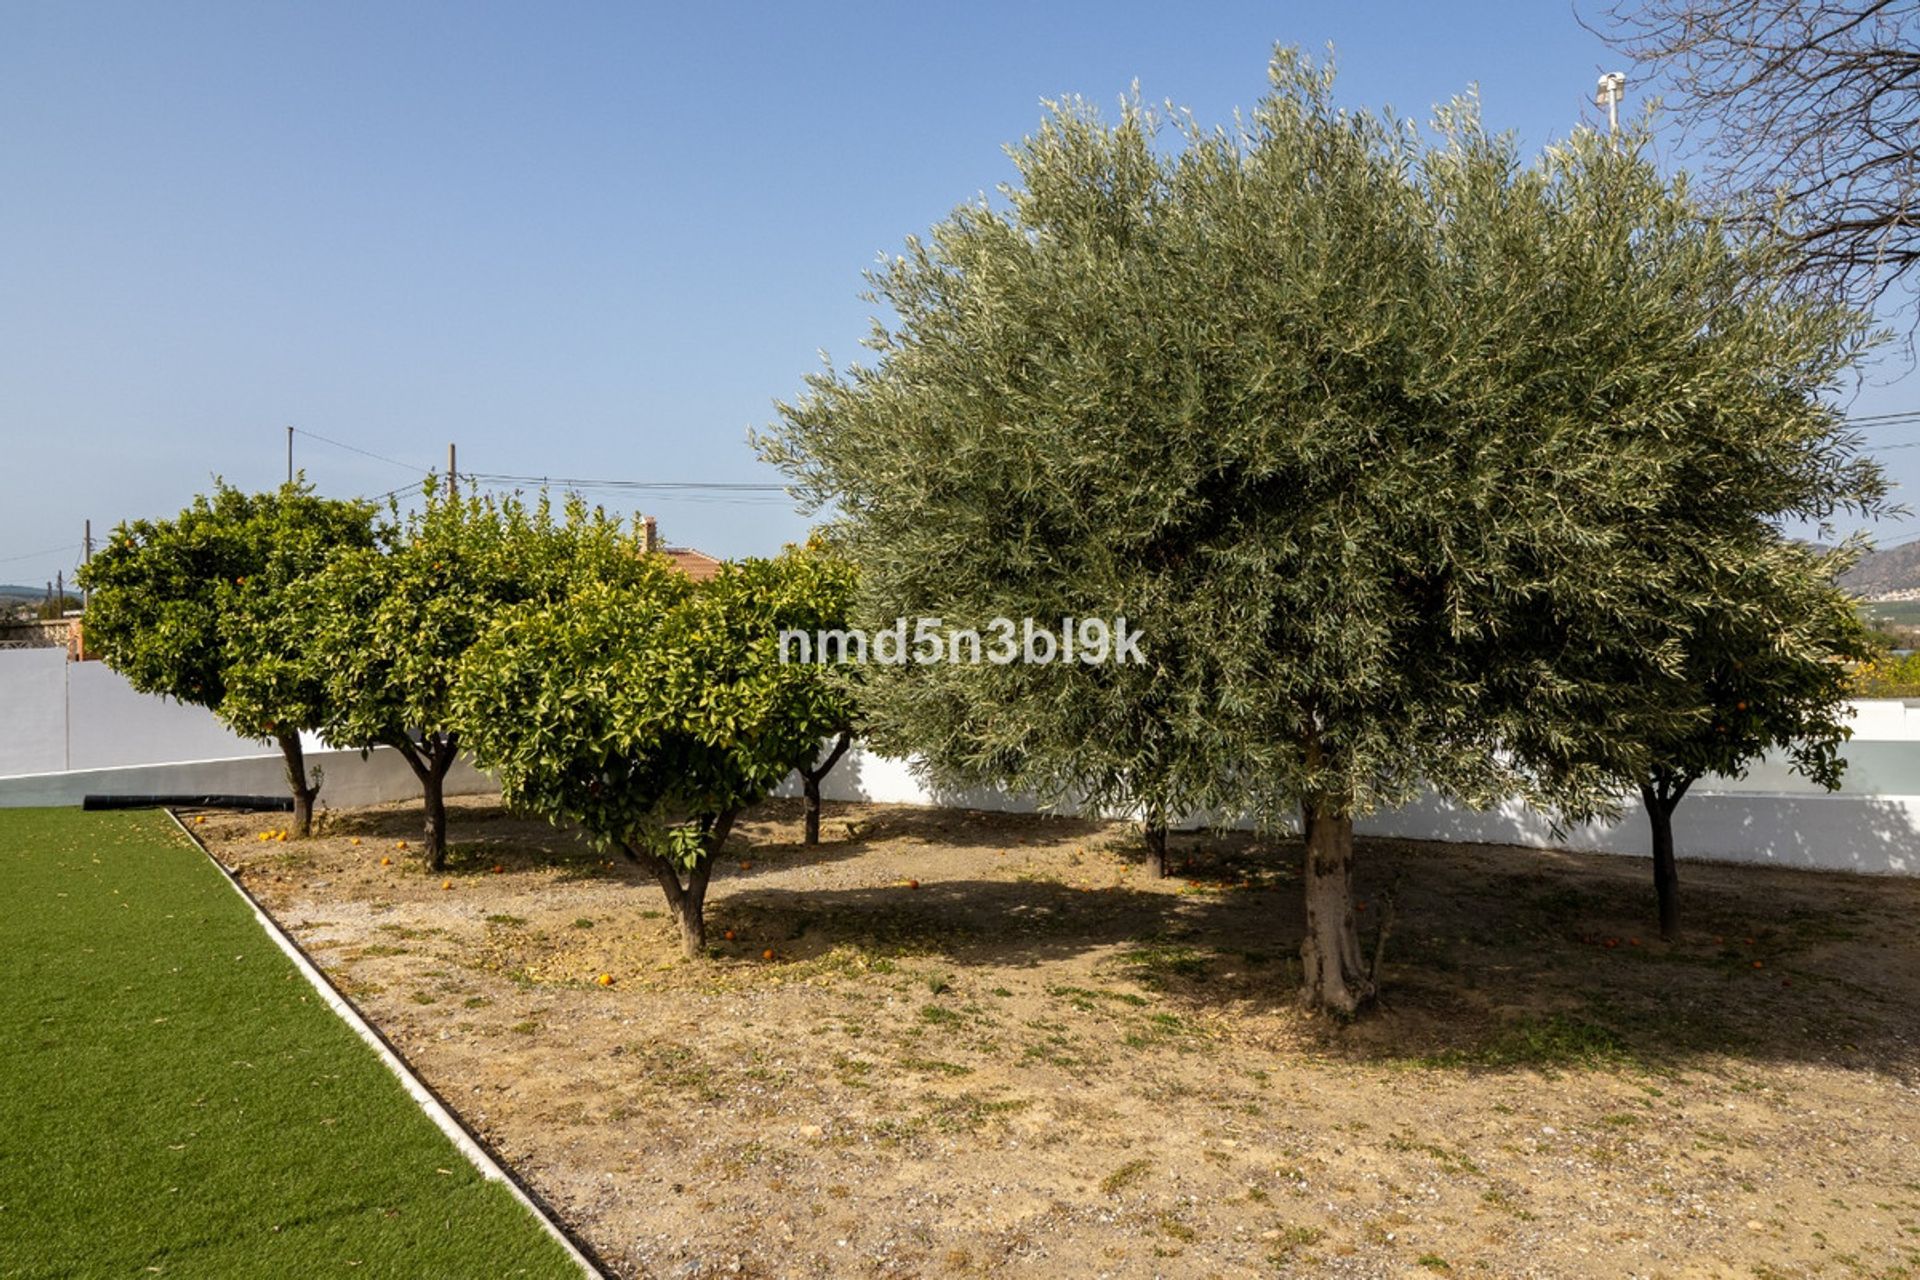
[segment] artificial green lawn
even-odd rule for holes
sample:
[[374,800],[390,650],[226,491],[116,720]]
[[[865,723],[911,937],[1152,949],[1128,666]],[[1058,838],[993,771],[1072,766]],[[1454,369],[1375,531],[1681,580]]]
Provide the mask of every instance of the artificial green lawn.
[[161,814],[93,814],[70,810],[0,810],[0,1276],[578,1276],[578,1269],[505,1188],[484,1180],[422,1113],[372,1052],[312,991],[213,867]]

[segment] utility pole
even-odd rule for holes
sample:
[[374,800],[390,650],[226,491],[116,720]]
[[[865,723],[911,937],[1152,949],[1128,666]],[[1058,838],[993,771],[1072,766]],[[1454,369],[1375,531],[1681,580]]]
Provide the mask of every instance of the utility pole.
[[65,616],[65,605],[64,570],[56,572],[56,618]]
[[[90,566],[93,544],[90,517],[84,521],[83,546],[83,565]],[[82,592],[82,610],[86,609],[90,599],[90,586],[83,585]]]
[[294,481],[294,436],[295,428],[289,424],[286,428],[286,441],[287,471],[286,484],[291,485]]
[[449,498],[458,498],[458,489],[457,452],[455,443],[449,442],[448,446],[447,461],[448,494]]

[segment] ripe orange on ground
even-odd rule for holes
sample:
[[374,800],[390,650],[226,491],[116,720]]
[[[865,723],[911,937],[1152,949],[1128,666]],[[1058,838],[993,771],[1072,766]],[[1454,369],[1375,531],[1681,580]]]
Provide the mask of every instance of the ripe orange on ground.
[[907,887],[910,889],[917,889],[920,887],[917,879],[910,879],[907,883]]
[[391,857],[384,855],[380,861],[380,865],[385,866],[389,866],[393,863]]
[[774,950],[770,948],[763,951],[763,959],[768,960],[773,960],[775,955]]
[[453,886],[452,880],[443,881],[443,890],[451,890]]
[[611,986],[614,981],[611,974],[603,973],[597,979],[598,984],[604,986]]
[[725,941],[735,941],[735,932],[732,930],[726,930],[723,936]]

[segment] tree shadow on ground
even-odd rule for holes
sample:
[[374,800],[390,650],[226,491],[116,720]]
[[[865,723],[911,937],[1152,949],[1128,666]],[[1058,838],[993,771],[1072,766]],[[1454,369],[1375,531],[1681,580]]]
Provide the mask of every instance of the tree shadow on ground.
[[[1154,879],[1132,824],[992,812],[831,803],[821,846],[799,843],[800,802],[781,798],[745,814],[714,877],[709,936],[734,926],[779,943],[781,958],[807,963],[842,947],[884,955],[922,955],[981,972],[1075,964],[1209,1014],[1276,1021],[1321,1052],[1365,1065],[1493,1072],[1613,1064],[1656,1072],[1731,1060],[1832,1063],[1913,1078],[1920,1063],[1919,883],[1902,879],[1693,862],[1681,866],[1684,933],[1674,944],[1657,939],[1649,863],[1638,858],[1481,844],[1366,838],[1357,841],[1356,893],[1363,944],[1369,952],[1391,903],[1381,1008],[1348,1025],[1303,1013],[1295,1004],[1301,924],[1299,839],[1238,832],[1177,832],[1171,846],[1178,875]],[[454,810],[452,875],[541,868],[568,880],[624,881],[650,892],[651,876],[542,821],[468,799]],[[398,806],[352,814],[329,832],[416,839],[418,808]],[[833,869],[842,879],[864,859],[880,860],[909,881],[816,887],[794,884],[797,867]],[[1083,855],[1105,860],[1102,885]]]
[[1092,954],[1107,972],[1205,1012],[1287,1018],[1322,1051],[1360,1063],[1465,1072],[1617,1065],[1656,1072],[1725,1060],[1819,1062],[1913,1077],[1920,1064],[1920,949],[1909,923],[1920,910],[1920,885],[1880,878],[1707,864],[1682,867],[1686,929],[1673,944],[1656,938],[1649,864],[1640,859],[1513,847],[1379,839],[1358,841],[1356,890],[1363,941],[1370,949],[1392,900],[1380,1009],[1348,1025],[1306,1015],[1295,1004],[1301,924],[1298,839],[1194,832],[1182,840],[1186,874],[1149,887],[1083,889],[1051,880],[939,879],[911,891],[892,886],[820,890],[748,887],[728,896],[725,913],[783,933],[796,957],[846,945],[938,955],[956,965],[1034,969]]

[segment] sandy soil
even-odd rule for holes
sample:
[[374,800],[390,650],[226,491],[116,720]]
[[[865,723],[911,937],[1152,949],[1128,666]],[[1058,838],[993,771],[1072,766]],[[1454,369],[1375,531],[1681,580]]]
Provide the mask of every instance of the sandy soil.
[[412,1061],[622,1276],[880,1276],[1920,1276],[1920,882],[1701,865],[1682,867],[1687,938],[1669,947],[1648,936],[1652,891],[1644,862],[1497,847],[1363,840],[1360,879],[1369,931],[1393,894],[1384,1009],[1351,1027],[1309,1017],[1295,1008],[1298,844],[1233,836],[1178,836],[1183,874],[1158,881],[1121,825],[877,806],[833,808],[820,849],[802,848],[795,806],[772,802],[739,826],[709,897],[711,960],[684,962],[655,885],[562,834],[479,801],[456,805],[454,870],[430,877],[417,861],[418,812],[403,805],[331,815],[318,839],[262,840],[282,819],[208,814],[195,828]]

